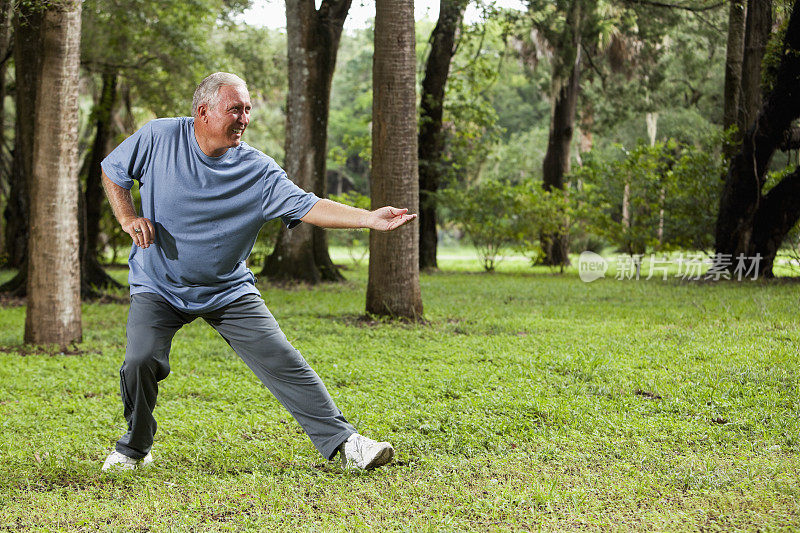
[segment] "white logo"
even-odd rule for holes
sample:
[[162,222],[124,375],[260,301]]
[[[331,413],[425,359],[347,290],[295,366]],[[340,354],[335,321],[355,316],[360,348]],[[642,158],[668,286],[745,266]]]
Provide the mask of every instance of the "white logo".
[[578,263],[579,275],[580,279],[584,282],[591,282],[604,276],[608,268],[608,263],[602,256],[590,251],[585,251],[580,254]]

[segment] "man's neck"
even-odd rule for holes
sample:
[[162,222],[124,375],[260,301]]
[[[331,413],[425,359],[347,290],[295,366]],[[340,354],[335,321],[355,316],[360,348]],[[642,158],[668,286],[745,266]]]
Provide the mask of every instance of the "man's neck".
[[215,147],[208,142],[202,132],[202,125],[199,132],[196,121],[193,128],[196,141],[204,154],[210,157],[219,157],[227,153],[228,147]]

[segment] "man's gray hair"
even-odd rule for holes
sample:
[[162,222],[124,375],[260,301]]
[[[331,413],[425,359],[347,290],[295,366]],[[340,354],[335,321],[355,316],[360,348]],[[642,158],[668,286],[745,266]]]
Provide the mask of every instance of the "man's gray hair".
[[203,79],[194,92],[192,104],[192,116],[196,118],[198,113],[199,106],[206,105],[209,110],[214,108],[219,102],[219,91],[222,86],[234,86],[241,87],[247,90],[246,82],[238,76],[234,74],[223,72],[216,72]]

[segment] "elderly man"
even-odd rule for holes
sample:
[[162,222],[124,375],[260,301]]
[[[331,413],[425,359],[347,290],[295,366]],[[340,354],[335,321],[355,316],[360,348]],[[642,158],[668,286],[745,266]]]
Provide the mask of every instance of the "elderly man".
[[[194,92],[192,117],[154,119],[120,144],[102,163],[104,187],[118,222],[134,241],[129,259],[131,304],[128,317],[126,355],[119,375],[127,429],[101,468],[132,469],[152,462],[151,450],[157,425],[153,415],[160,380],[169,375],[169,355],[172,337],[184,325],[199,317],[215,328],[306,431],[318,451],[329,461],[339,452],[345,468],[368,469],[386,464],[394,456],[392,445],[359,435],[338,409],[318,376],[288,341],[256,290],[254,276],[244,263],[264,222],[279,217],[290,229],[302,221],[326,228],[368,228],[381,231],[393,230],[416,217],[405,210],[387,206],[370,212],[316,197],[293,184],[274,160],[241,141],[250,119],[251,104],[245,82],[234,74],[216,73],[203,80]],[[141,217],[135,212],[130,191],[135,181],[140,183]]]

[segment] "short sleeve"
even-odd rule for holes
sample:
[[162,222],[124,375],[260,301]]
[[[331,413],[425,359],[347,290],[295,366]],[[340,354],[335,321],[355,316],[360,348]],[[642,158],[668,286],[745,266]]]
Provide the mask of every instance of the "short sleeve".
[[285,225],[290,229],[297,226],[301,220],[320,199],[314,194],[303,190],[291,181],[286,174],[274,161],[270,160],[264,179],[263,214],[265,222],[280,217]]
[[152,125],[148,123],[126,139],[111,152],[101,163],[101,167],[111,181],[126,189],[131,189],[135,180],[141,182],[152,152]]

